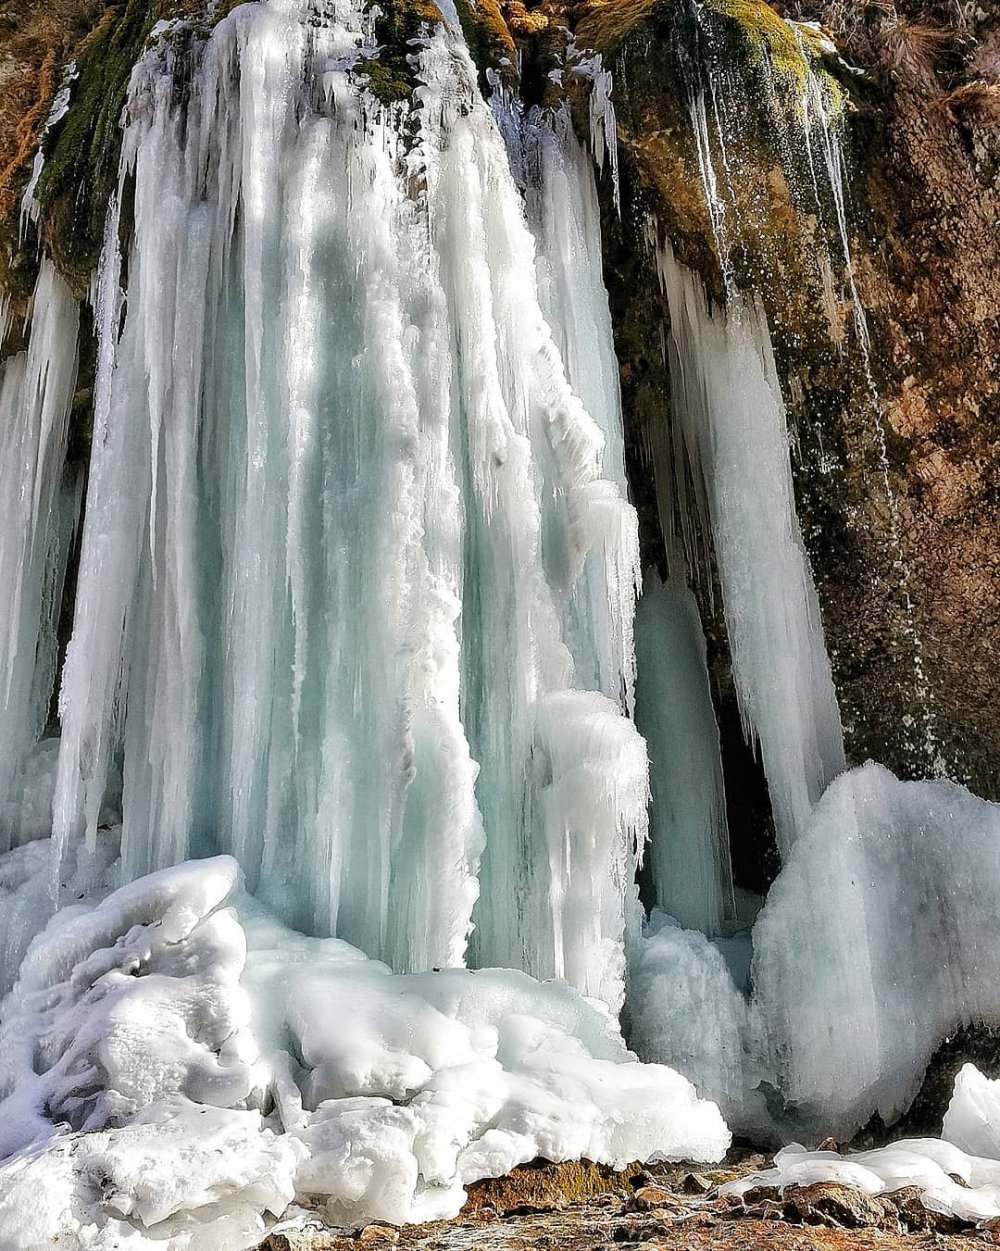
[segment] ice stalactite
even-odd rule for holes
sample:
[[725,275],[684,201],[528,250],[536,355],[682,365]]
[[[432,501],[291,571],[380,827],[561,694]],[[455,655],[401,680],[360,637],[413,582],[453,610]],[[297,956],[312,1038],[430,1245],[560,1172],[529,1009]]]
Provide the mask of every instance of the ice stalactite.
[[[234,853],[253,887],[298,926],[342,936],[403,969],[461,963],[475,910],[474,958],[548,976],[566,965],[554,948],[570,949],[587,991],[620,1003],[627,884],[645,833],[646,778],[640,740],[620,710],[632,689],[630,628],[636,575],[635,515],[623,496],[619,412],[608,360],[588,377],[579,345],[591,322],[606,331],[606,295],[590,273],[577,303],[605,301],[576,328],[555,291],[570,266],[567,246],[599,247],[583,162],[568,148],[561,174],[576,215],[572,245],[551,236],[552,332],[540,300],[534,248],[504,148],[461,41],[440,29],[414,54],[418,81],[415,141],[403,135],[403,105],[383,107],[365,90],[360,58],[373,47],[369,17],[348,8],[319,20],[294,4],[238,9],[201,48],[177,53],[166,34],[134,71],[121,177],[134,182],[134,227],[123,312],[115,212],[111,214],[99,285],[100,358],[95,441],[74,633],[61,690],[64,727],[55,827],[63,843],[95,830],[109,766],[123,757],[124,866],[129,877],[217,848]],[[553,869],[570,845],[580,888],[602,894],[596,930],[578,906],[552,920]],[[556,715],[582,756],[567,765],[545,728]],[[568,804],[567,769],[587,776],[594,810]]]
[[28,349],[9,358],[0,371],[0,585],[0,849],[19,842],[22,813],[10,804],[12,782],[47,726],[57,674],[59,617],[67,564],[80,509],[82,485],[81,474],[65,464],[68,433],[77,372],[78,303],[49,261],[43,263],[34,294]]
[[[727,52],[729,37],[702,5],[688,5],[691,47],[682,50],[696,154],[726,299],[739,303],[748,284],[745,276],[737,274],[737,256],[747,245],[760,250],[768,266],[770,243],[760,235],[756,214],[759,180],[746,156],[747,143],[753,144],[751,117],[760,119],[775,153],[796,212],[814,216],[818,226],[808,259],[827,317],[831,340],[842,354],[848,351],[839,305],[846,304],[854,330],[853,353],[868,414],[874,464],[885,503],[884,546],[900,614],[898,633],[912,668],[912,703],[915,713],[905,741],[916,765],[940,777],[945,768],[937,738],[934,698],[926,676],[924,649],[911,588],[911,573],[904,546],[900,502],[890,474],[886,412],[875,373],[875,355],[865,307],[859,289],[849,219],[849,167],[845,143],[847,108],[843,89],[818,63],[820,57],[837,57],[837,49],[817,25],[783,19],[786,48],[778,57],[766,40],[752,35],[753,82],[733,71]],[[781,282],[781,260],[762,281]]]
[[[592,162],[576,137],[566,106],[553,113],[532,109],[520,129],[528,222],[536,239],[536,270],[541,306],[563,360],[571,386],[600,427],[605,442],[602,463],[606,486],[610,542],[589,554],[564,612],[564,631],[574,656],[576,681],[623,700],[630,711],[634,701],[635,668],[632,626],[635,597],[641,579],[637,533],[632,515],[619,512],[616,497],[627,495],[622,409],[609,306],[603,278],[600,212]],[[616,514],[623,524],[615,528]]]
[[678,264],[668,243],[658,250],[659,272],[670,310],[669,355],[675,436],[692,477],[704,484],[706,507],[719,572],[735,682],[748,738],[759,743],[772,803],[780,849],[785,853],[805,826],[815,804],[845,763],[841,725],[812,575],[801,538],[795,505],[785,413],[764,313],[754,301],[733,295],[726,310],[712,308],[699,278]]

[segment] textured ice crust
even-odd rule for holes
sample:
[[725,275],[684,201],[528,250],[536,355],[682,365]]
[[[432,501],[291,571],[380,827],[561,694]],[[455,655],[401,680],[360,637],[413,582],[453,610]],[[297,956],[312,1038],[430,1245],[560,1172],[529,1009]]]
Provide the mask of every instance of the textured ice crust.
[[[455,969],[399,976],[338,939],[310,939],[288,929],[239,888],[236,861],[224,857],[188,863],[138,879],[102,899],[61,908],[34,939],[0,1011],[0,1205],[0,1246],[13,1251],[49,1245],[112,1248],[140,1245],[143,1231],[180,1249],[249,1246],[294,1197],[346,1225],[377,1218],[398,1223],[456,1215],[468,1184],[535,1158],[588,1158],[618,1166],[637,1158],[720,1158],[731,1139],[716,1105],[700,1100],[687,1080],[663,1066],[641,1064],[626,1050],[612,1014],[561,982],[540,983],[515,971]],[[50,842],[33,847],[45,879]],[[31,881],[20,887],[31,904]]]
[[855,1187],[873,1196],[915,1186],[921,1190],[924,1207],[974,1223],[1000,1217],[1000,1082],[989,1080],[971,1064],[966,1064],[956,1078],[953,1096],[945,1117],[942,1139],[907,1139],[873,1150],[844,1155],[834,1151],[809,1151],[794,1143],[777,1154],[773,1169],[750,1175],[724,1188],[739,1195],[761,1184],[780,1187],[829,1182]]

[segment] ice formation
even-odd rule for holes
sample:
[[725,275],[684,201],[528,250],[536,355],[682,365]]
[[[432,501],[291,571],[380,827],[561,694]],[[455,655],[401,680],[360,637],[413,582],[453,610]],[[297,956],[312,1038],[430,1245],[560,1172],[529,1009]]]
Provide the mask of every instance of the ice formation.
[[[465,1198],[464,1184],[541,1156],[556,1160],[584,1157],[620,1166],[635,1158],[722,1157],[730,1137],[716,1105],[700,1100],[687,1080],[663,1066],[641,1064],[625,1049],[614,1017],[597,1002],[584,1000],[564,982],[538,983],[520,971],[452,969],[400,976],[341,940],[309,938],[291,930],[239,888],[237,863],[221,856],[159,871],[106,894],[92,886],[89,901],[63,907],[33,939],[0,1020],[0,1180],[0,1245],[24,1251],[57,1236],[68,1245],[107,1248],[142,1244],[144,1233],[171,1246],[230,1250],[260,1239],[266,1214],[281,1215],[293,1197],[343,1224],[377,1218],[398,1223],[456,1215]],[[37,860],[55,854],[51,840],[32,844]],[[32,883],[25,878],[13,898],[31,904]]]
[[637,609],[635,633],[638,671],[642,677],[637,689],[636,722],[647,743],[650,758],[651,816],[650,859],[656,905],[688,928],[716,937],[734,908],[719,732],[712,701],[703,632],[694,595],[679,577],[661,582],[655,570],[648,570]]
[[[785,413],[764,311],[754,301],[734,294],[726,310],[712,309],[701,281],[677,262],[669,243],[656,247],[659,270],[670,312],[669,351],[673,413],[679,429],[673,450],[675,490],[691,474],[714,542],[732,656],[733,676],[748,734],[758,741],[768,781],[779,845],[785,853],[805,827],[814,805],[845,764],[840,716],[825,646],[816,593],[796,514]],[[658,491],[669,491],[670,483],[658,483]]]
[[47,726],[57,674],[57,628],[67,562],[81,502],[82,476],[65,464],[70,415],[76,380],[79,307],[67,286],[47,259],[42,264],[33,299],[32,331],[27,351],[12,355],[0,369],[0,593],[0,837],[0,850],[21,840],[20,813],[4,803],[20,766]]
[[[343,937],[403,970],[461,963],[475,914],[474,959],[560,975],[571,950],[584,990],[621,1002],[625,893],[646,830],[643,748],[618,703],[631,698],[631,625],[635,578],[635,515],[622,495],[622,467],[604,476],[606,435],[573,391],[538,299],[534,248],[500,137],[461,41],[439,27],[415,54],[419,103],[417,139],[365,90],[358,61],[371,42],[370,18],[347,7],[313,26],[295,4],[241,7],[196,52],[177,52],[167,33],[134,71],[122,173],[135,178],[135,226],[124,305],[113,211],[99,282],[100,359],[95,437],[76,610],[61,695],[63,734],[55,808],[58,839],[93,838],[111,760],[124,753],[123,862],[130,877],[211,849],[235,853],[252,887],[294,924]],[[552,905],[567,854],[599,917]],[[557,717],[579,754],[568,764],[544,729]],[[180,57],[194,58],[190,90],[181,104],[172,88]],[[606,378],[584,387],[598,406],[616,394]],[[593,805],[558,805],[583,779]],[[551,284],[571,263],[547,253]],[[571,154],[566,179],[593,173]],[[621,431],[615,407],[599,418]]]
[[815,1131],[848,1134],[877,1109],[887,1122],[906,1107],[937,1044],[961,1023],[1000,1019],[1000,990],[994,972],[1000,958],[1000,939],[993,921],[1000,906],[1000,807],[980,800],[958,785],[943,781],[902,783],[884,768],[871,764],[842,776],[831,786],[775,883],[754,929],[753,989],[774,1056],[779,1057],[774,1083],[800,1122]]
[[[999,810],[948,784],[901,783],[874,764],[848,773],[816,594],[796,518],[784,408],[762,307],[729,283],[724,310],[651,234],[667,303],[672,429],[654,450],[670,577],[648,573],[637,614],[638,520],[627,498],[623,428],[592,158],[574,133],[568,109],[523,111],[498,88],[487,105],[457,24],[428,27],[410,48],[416,100],[385,106],[367,88],[376,30],[369,6],[274,0],[236,9],[206,38],[173,23],[157,27],[129,85],[119,194],[112,198],[93,302],[99,341],[93,435],[70,641],[58,676],[64,585],[80,522],[83,470],[66,460],[77,368],[80,307],[49,261],[41,262],[27,348],[4,362],[0,392],[0,1245],[236,1251],[294,1202],[343,1224],[454,1215],[470,1182],[533,1159],[719,1158],[730,1138],[718,1106],[740,1127],[841,1133],[905,1106],[937,1041],[960,1022],[1000,1019],[992,922],[1000,907]],[[750,939],[734,905],[719,738],[702,629],[679,549],[696,575],[704,548],[714,551],[746,736],[761,749],[784,865]],[[933,1202],[986,1212],[996,1200],[996,1091],[979,1073],[963,1072],[940,1142],[831,1161],[790,1148],[776,1176],[851,1169],[874,1191],[917,1176]],[[619,205],[611,74],[572,49],[565,70],[589,79],[593,156],[609,165]],[[711,206],[723,230],[706,114],[695,115]],[[649,826],[652,914],[644,924],[636,881]]]
[[[20,1250],[57,1236],[71,1246],[249,1246],[293,1197],[338,1221],[412,1220],[456,1214],[468,1182],[535,1158],[720,1157],[730,1138],[719,1110],[673,1070],[640,1062],[625,1048],[615,1015],[625,996],[625,930],[638,928],[636,872],[647,830],[646,746],[626,714],[635,699],[632,621],[638,574],[636,517],[625,497],[622,431],[592,168],[564,116],[533,115],[520,129],[527,209],[460,35],[440,26],[415,45],[416,128],[365,90],[364,60],[374,50],[371,17],[346,5],[325,13],[277,0],[236,10],[202,43],[160,26],[130,82],[119,194],[111,201],[94,302],[99,341],[94,432],[73,624],[59,691],[60,739],[44,740],[54,677],[55,611],[80,498],[62,470],[74,379],[77,306],[48,264],[42,269],[28,354],[5,366],[4,413],[35,459],[5,460],[23,550],[3,549],[25,602],[1,643],[19,738],[5,742],[4,813],[20,846],[0,861],[5,990],[0,1026],[0,1241]],[[135,215],[125,254],[120,205]]]

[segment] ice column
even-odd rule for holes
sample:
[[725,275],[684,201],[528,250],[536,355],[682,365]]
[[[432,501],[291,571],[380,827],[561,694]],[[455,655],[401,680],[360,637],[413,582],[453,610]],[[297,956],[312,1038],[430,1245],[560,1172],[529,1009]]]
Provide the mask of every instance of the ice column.
[[719,936],[723,921],[733,915],[733,897],[719,733],[712,702],[702,626],[693,594],[683,582],[673,576],[664,584],[652,569],[647,574],[636,617],[636,647],[640,681],[637,691],[636,720],[649,748],[652,799],[650,857],[656,904],[684,927]]

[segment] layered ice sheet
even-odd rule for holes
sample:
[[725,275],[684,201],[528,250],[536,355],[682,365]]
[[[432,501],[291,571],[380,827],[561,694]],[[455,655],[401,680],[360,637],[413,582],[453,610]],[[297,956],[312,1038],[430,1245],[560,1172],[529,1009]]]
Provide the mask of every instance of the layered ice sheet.
[[[237,862],[226,857],[192,862],[139,879],[102,898],[62,908],[34,940],[0,1013],[0,1241],[9,1251],[27,1251],[57,1236],[64,1245],[106,1248],[139,1245],[144,1234],[176,1246],[229,1251],[260,1236],[267,1214],[278,1215],[294,1197],[337,1222],[410,1221],[456,1215],[469,1183],[541,1156],[554,1160],[586,1158],[620,1166],[636,1158],[721,1158],[730,1140],[720,1113],[674,1071],[638,1062],[624,1046],[614,1017],[561,982],[541,983],[513,970],[460,970],[397,975],[339,939],[311,939],[293,932],[238,888]],[[36,855],[53,854],[52,843],[36,843]]]

